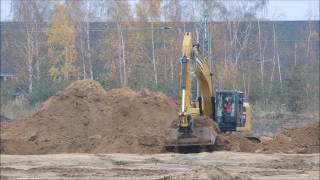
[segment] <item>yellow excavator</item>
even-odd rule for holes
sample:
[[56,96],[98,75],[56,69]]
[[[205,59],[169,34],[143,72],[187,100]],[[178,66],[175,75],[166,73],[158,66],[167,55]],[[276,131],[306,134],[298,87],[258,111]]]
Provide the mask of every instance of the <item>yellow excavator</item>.
[[[244,102],[244,93],[236,90],[214,90],[213,78],[208,61],[199,50],[199,45],[197,44],[193,45],[192,36],[191,32],[186,32],[184,36],[182,48],[181,69],[180,75],[181,107],[178,119],[173,127],[169,129],[167,140],[166,149],[170,151],[177,150],[177,148],[207,147],[206,149],[213,150],[218,131],[223,132],[250,132],[251,128],[251,109],[249,103]],[[199,84],[201,96],[197,97],[197,101],[193,101],[192,92],[192,73],[193,71]],[[217,125],[219,130],[213,127],[208,121],[215,121],[211,123]]]

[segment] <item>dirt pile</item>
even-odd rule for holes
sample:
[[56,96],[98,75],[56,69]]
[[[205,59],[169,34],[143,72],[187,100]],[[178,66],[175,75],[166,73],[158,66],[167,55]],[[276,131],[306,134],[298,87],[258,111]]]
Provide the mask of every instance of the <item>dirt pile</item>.
[[30,118],[17,122],[5,124],[1,127],[1,152],[8,154],[35,154],[58,153],[114,153],[118,152],[125,153],[157,153],[162,152],[167,128],[170,124],[177,116],[177,105],[169,98],[161,93],[145,91],[140,93],[125,88],[112,90],[106,92],[98,82],[90,80],[81,80],[73,83],[67,88],[56,95],[48,99],[34,115]]
[[259,145],[252,142],[248,139],[241,135],[232,133],[233,134],[218,134],[216,141],[215,150],[219,150],[220,151],[222,150],[227,151],[246,152],[255,152],[258,146]]
[[[138,93],[126,88],[117,89],[111,90],[106,92],[98,82],[90,80],[81,80],[73,83],[67,88],[48,99],[30,118],[8,123],[1,123],[1,144],[0,149],[1,153],[10,154],[37,154],[60,153],[157,153],[164,152],[164,148],[168,127],[173,126],[177,119],[178,106],[172,100],[162,93],[145,91]],[[260,152],[271,153],[275,152],[294,153],[319,153],[319,124],[311,124],[302,128],[282,129],[273,139],[260,144],[256,144],[242,136],[235,133],[231,134],[219,134],[216,143],[216,150],[238,151],[245,152]],[[195,126],[208,126],[208,121],[196,121]],[[219,129],[212,123],[212,129]]]
[[218,150],[232,151],[243,152],[251,152],[274,153],[298,153],[302,154],[309,153],[320,153],[320,127],[318,123],[314,124],[309,124],[303,127],[297,128],[284,128],[279,131],[272,139],[258,144],[252,142],[248,139],[243,136],[236,133],[228,134],[218,134],[215,149]]
[[265,142],[259,145],[259,148],[255,151],[257,152],[272,153],[276,152],[289,153],[320,153],[320,127],[318,123],[313,123],[300,128],[284,128],[279,131],[273,139]]

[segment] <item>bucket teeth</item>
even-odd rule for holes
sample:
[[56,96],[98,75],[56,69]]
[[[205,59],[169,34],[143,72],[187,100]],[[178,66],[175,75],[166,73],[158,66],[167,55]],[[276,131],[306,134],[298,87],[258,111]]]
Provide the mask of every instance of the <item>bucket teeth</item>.
[[194,129],[193,133],[180,133],[175,129],[170,129],[169,131],[169,135],[167,139],[167,147],[174,147],[193,146],[213,146],[215,142],[217,134],[212,128],[204,127],[200,127],[198,128],[194,128]]

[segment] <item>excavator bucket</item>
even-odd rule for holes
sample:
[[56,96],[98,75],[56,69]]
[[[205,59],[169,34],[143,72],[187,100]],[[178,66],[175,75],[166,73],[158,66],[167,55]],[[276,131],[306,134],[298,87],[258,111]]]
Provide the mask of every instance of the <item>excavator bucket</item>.
[[169,131],[167,147],[184,146],[195,146],[210,145],[214,145],[217,134],[210,128],[204,127],[200,127],[198,128],[194,128],[193,133],[187,133],[189,134],[183,133],[179,133],[177,129],[170,129]]
[[217,133],[213,127],[211,126],[199,126],[199,123],[196,122],[192,133],[183,133],[179,132],[177,128],[170,128],[168,131],[167,141],[166,148],[169,151],[179,151],[179,149],[187,149],[191,150],[193,146],[194,147],[198,147],[211,151],[215,143],[216,137],[217,137]]

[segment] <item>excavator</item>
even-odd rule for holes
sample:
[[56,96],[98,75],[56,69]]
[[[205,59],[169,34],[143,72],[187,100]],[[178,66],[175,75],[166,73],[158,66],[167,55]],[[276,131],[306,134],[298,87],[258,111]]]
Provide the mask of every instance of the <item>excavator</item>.
[[[167,139],[166,149],[169,151],[176,151],[182,148],[189,149],[195,147],[200,147],[210,151],[214,149],[216,138],[219,131],[223,133],[234,132],[241,132],[248,133],[251,129],[251,108],[248,102],[244,102],[244,93],[236,90],[214,90],[213,76],[207,58],[200,52],[198,44],[193,45],[192,35],[191,32],[186,32],[184,36],[182,47],[182,51],[180,79],[180,84],[181,106],[178,118],[174,125],[169,129]],[[192,91],[192,77],[193,71],[199,84],[200,90],[200,95],[194,102]],[[218,126],[218,130],[213,127]]]

